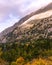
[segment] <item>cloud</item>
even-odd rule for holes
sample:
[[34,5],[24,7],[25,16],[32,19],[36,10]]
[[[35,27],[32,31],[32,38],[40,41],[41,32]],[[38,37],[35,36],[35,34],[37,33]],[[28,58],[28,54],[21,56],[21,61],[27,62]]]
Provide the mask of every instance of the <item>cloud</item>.
[[[11,26],[12,25],[21,18],[27,14],[38,9],[39,8],[40,8],[45,5],[51,2],[52,2],[52,0],[0,0],[0,32],[7,27]],[[9,22],[10,24],[11,25],[8,24]]]
[[[0,31],[2,31],[7,28],[6,28],[11,26],[14,25],[15,22],[17,22],[19,20],[18,17],[16,17],[11,14],[9,15],[9,17],[3,22],[0,23]],[[16,21],[14,22],[14,21]],[[11,24],[13,24],[11,25]]]

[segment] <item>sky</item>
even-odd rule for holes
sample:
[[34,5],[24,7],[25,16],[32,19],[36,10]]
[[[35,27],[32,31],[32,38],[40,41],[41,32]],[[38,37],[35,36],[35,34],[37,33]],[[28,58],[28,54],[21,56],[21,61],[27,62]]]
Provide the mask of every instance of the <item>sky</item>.
[[13,25],[17,22],[23,17],[33,11],[35,11],[39,9],[40,8],[45,6],[51,2],[52,2],[52,0],[0,0],[0,32],[1,32],[8,27],[12,26]]

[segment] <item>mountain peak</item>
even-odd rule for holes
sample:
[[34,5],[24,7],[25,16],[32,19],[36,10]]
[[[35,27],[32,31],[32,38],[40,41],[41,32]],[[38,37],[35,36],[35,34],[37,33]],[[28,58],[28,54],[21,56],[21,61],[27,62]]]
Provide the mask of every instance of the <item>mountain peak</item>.
[[32,14],[37,14],[50,10],[52,10],[52,3],[50,3],[47,5],[42,8],[41,8],[34,13]]
[[[19,20],[20,21],[14,24],[15,25],[6,29],[7,29],[0,33],[0,40],[3,40],[4,39],[5,42],[5,39],[7,37],[7,35],[11,34],[11,32],[13,32],[15,30],[16,33],[16,30],[17,30],[17,34],[18,34],[18,32],[20,32],[20,30],[18,30],[18,27],[20,27],[23,23],[25,23],[25,22],[30,20],[31,22],[29,22],[29,24],[27,25],[27,28],[28,28],[28,26],[32,26],[32,24],[30,24],[30,23],[32,23],[32,20],[36,22],[39,22],[39,24],[43,22],[39,22],[40,20],[39,20],[41,18],[42,21],[42,16],[43,18],[46,18],[46,22],[48,18],[48,15],[50,17],[50,15],[52,15],[52,3],[49,3],[48,5],[45,6],[44,7],[39,9],[39,10],[37,10],[36,12],[33,12],[25,16],[26,16]],[[52,24],[51,21],[52,21],[52,19],[51,18],[52,18],[52,16],[51,16],[51,18],[48,19],[51,19],[50,23]],[[36,18],[38,18],[38,21],[36,21]],[[24,28],[25,25],[23,27]],[[21,33],[19,33],[20,35]],[[44,21],[44,19],[43,20]],[[46,23],[47,24],[47,22]],[[22,30],[23,31],[23,29]],[[48,21],[49,21],[49,20]],[[33,22],[34,23],[34,22]],[[49,23],[49,22],[48,22]],[[36,23],[35,24],[36,24]],[[43,25],[43,24],[42,24]],[[45,25],[45,24],[44,24]],[[38,29],[38,28],[37,28]],[[6,36],[6,37],[5,36]]]
[[52,2],[48,4],[48,6],[52,6]]

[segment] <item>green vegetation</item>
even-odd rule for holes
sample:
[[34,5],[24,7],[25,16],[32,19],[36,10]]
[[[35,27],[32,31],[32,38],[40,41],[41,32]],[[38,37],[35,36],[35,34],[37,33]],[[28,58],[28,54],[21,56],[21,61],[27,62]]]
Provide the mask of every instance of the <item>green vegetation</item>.
[[16,62],[17,58],[23,57],[25,61],[23,62],[27,62],[33,60],[31,59],[42,57],[47,58],[51,56],[52,56],[52,40],[50,39],[45,39],[41,38],[43,39],[34,40],[23,43],[16,43],[18,42],[10,43],[0,44],[0,58],[1,58],[9,63],[9,65],[16,65],[15,60]]

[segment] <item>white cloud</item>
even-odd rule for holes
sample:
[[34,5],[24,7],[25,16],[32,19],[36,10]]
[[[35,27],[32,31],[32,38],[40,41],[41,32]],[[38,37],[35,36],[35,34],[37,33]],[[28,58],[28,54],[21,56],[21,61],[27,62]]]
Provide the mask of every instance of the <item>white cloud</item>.
[[[17,20],[19,19],[28,13],[30,13],[30,12],[35,10],[51,2],[52,2],[52,0],[0,0],[0,33],[3,28],[4,30],[6,26],[7,27],[14,24],[16,21]],[[9,17],[10,14],[11,17]],[[10,24],[11,25],[8,24],[9,22]],[[11,15],[12,13],[12,17]],[[4,23],[5,23],[6,24],[4,24]],[[4,28],[3,27],[4,25]]]
[[[15,17],[11,14],[10,14],[8,19],[5,20],[5,22],[1,22],[0,25],[0,31],[2,31],[6,28],[11,26],[15,24],[13,23],[18,22],[19,18],[18,20],[18,17]],[[14,22],[14,21],[15,21],[15,22]]]

